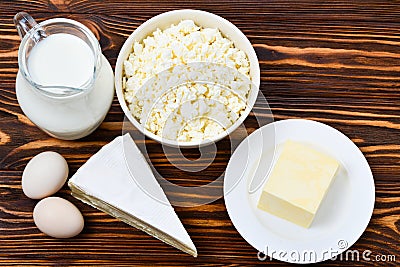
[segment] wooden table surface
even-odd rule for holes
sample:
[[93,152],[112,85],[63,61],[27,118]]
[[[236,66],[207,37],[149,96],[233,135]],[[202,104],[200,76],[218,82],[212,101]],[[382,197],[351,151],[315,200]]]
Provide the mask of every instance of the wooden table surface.
[[[257,253],[236,231],[227,214],[223,199],[201,206],[189,208],[176,207],[177,212],[198,250],[198,258],[191,257],[71,197],[67,185],[57,195],[72,201],[83,212],[86,223],[84,231],[78,237],[67,240],[58,240],[47,237],[34,226],[32,211],[37,201],[26,198],[21,191],[21,174],[29,159],[41,151],[52,150],[59,152],[67,159],[71,174],[102,146],[121,134],[123,114],[116,97],[104,122],[93,134],[79,141],[62,141],[49,137],[33,125],[22,112],[17,102],[15,92],[15,79],[18,67],[17,52],[20,41],[12,21],[13,15],[20,11],[28,12],[39,21],[56,17],[65,17],[77,20],[88,26],[100,41],[103,52],[113,66],[123,42],[138,26],[153,16],[169,10],[187,8],[206,10],[224,17],[239,27],[253,44],[259,58],[261,70],[261,89],[270,104],[275,120],[294,118],[313,119],[337,128],[353,140],[365,155],[372,169],[376,188],[375,210],[367,230],[352,248],[361,251],[368,249],[375,255],[394,255],[400,264],[400,16],[400,3],[396,1],[237,1],[144,1],[9,0],[0,2],[0,265],[22,264],[55,265],[154,265],[253,265],[266,263],[257,259]],[[164,156],[159,144],[147,139],[146,143],[153,164],[162,175],[176,184],[191,185],[206,184],[223,173],[230,156],[228,142],[220,141],[216,161],[200,175],[192,176],[173,167]],[[357,261],[326,261],[323,265],[372,265],[378,262],[361,260]],[[188,157],[195,157],[196,151],[191,151]],[[384,264],[396,265],[396,261]],[[284,264],[276,261],[267,263]]]

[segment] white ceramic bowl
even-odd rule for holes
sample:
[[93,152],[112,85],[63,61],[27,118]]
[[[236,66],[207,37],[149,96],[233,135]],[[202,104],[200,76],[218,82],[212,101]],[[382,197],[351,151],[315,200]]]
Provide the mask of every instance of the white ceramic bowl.
[[[214,14],[208,12],[197,10],[175,10],[158,15],[148,20],[137,28],[128,38],[121,49],[116,63],[115,74],[115,84],[117,96],[120,104],[125,114],[131,123],[145,135],[150,138],[168,146],[179,147],[193,147],[204,146],[218,141],[230,134],[246,119],[254,105],[257,98],[260,82],[260,72],[259,63],[255,52],[250,42],[247,38],[237,27],[227,20]],[[154,32],[158,28],[163,30],[169,27],[173,24],[178,24],[180,21],[189,19],[193,20],[197,25],[209,28],[218,28],[222,33],[226,37],[232,41],[236,47],[245,52],[250,62],[250,76],[253,84],[250,91],[246,110],[244,112],[234,124],[230,126],[227,130],[211,139],[200,141],[185,142],[165,139],[158,136],[144,128],[133,116],[130,111],[124,98],[124,94],[122,86],[123,70],[123,64],[132,51],[132,46],[135,41],[139,42]]]

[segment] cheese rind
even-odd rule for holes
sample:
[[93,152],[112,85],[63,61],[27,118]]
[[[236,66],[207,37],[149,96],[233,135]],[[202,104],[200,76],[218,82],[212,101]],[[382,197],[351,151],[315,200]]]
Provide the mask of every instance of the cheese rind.
[[258,203],[258,208],[299,225],[308,228],[311,224],[325,195],[331,184],[339,167],[339,162],[333,158],[305,144],[288,140],[284,145],[281,153],[264,187]]

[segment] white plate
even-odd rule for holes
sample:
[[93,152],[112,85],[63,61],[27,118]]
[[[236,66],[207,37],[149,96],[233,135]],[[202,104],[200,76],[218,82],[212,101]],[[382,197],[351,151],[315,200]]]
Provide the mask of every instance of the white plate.
[[[282,261],[296,263],[312,263],[327,260],[336,256],[346,250],[355,243],[367,227],[373,211],[375,196],[375,190],[373,178],[370,168],[364,156],[355,144],[345,135],[331,127],[315,121],[297,120],[284,120],[269,124],[257,130],[244,140],[234,152],[227,167],[224,183],[224,190],[225,204],[229,215],[236,229],[249,244],[259,251],[265,253],[265,259],[275,258]],[[275,149],[279,153],[280,144],[289,139],[308,143],[316,146],[337,159],[341,163],[341,167],[310,228],[306,229],[256,208],[262,188],[262,185],[253,193],[249,194],[249,184],[252,176],[255,172],[261,151],[268,156],[275,159],[274,155]]]

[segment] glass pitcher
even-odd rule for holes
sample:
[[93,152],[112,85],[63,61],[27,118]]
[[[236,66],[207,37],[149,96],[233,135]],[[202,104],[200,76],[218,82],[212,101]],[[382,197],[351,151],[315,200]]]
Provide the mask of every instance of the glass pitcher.
[[98,127],[106,115],[111,105],[114,94],[114,76],[110,64],[102,54],[100,46],[94,34],[84,25],[76,21],[63,18],[50,19],[37,24],[31,16],[23,11],[14,16],[15,25],[22,40],[18,52],[18,58],[19,70],[16,81],[16,93],[18,102],[25,115],[36,125],[45,132],[54,137],[66,140],[78,139],[88,135]]

